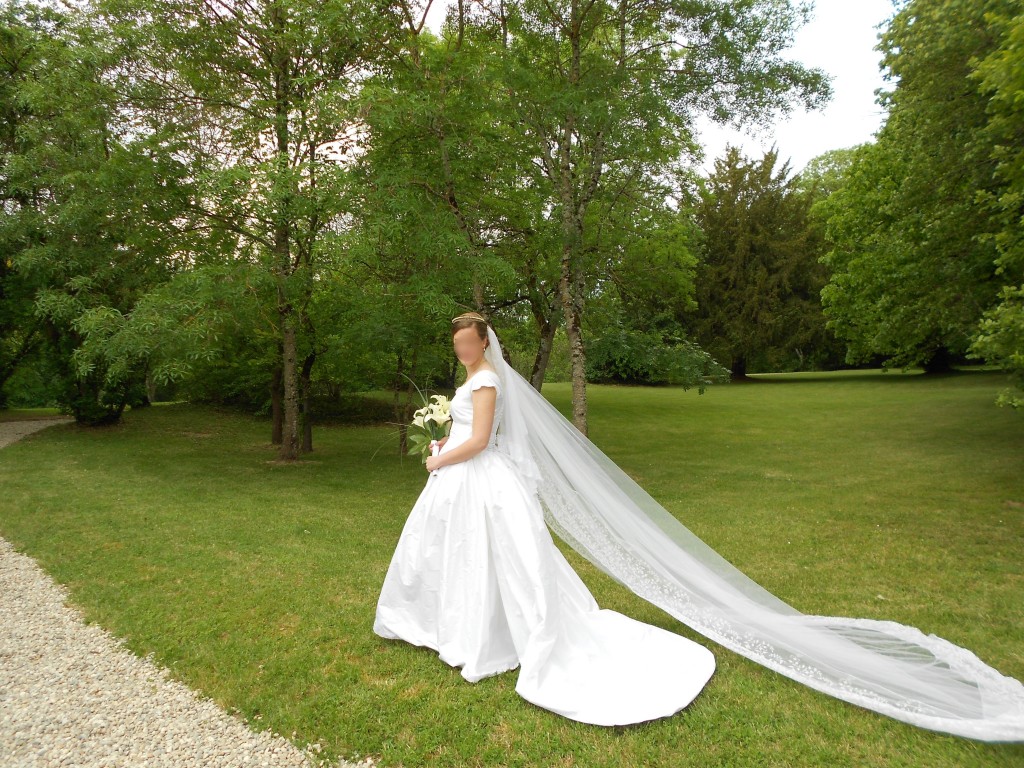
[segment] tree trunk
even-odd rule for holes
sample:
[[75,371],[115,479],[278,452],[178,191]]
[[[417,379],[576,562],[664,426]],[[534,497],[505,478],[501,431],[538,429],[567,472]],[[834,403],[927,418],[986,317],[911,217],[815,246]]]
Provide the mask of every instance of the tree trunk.
[[563,252],[562,269],[560,289],[571,356],[572,386],[573,424],[585,437],[588,433],[587,417],[585,351],[582,334],[580,303],[576,288],[578,275],[574,274],[572,262],[572,248],[566,245]]
[[745,356],[733,357],[731,368],[731,373],[730,377],[732,381],[751,381],[747,375],[747,364]]
[[526,263],[526,276],[530,307],[539,331],[539,343],[530,377],[530,383],[537,391],[541,391],[553,346],[554,337],[557,329],[556,314],[559,308],[558,296],[552,301],[536,271],[533,259],[528,259]]
[[276,445],[280,445],[282,441],[283,429],[283,374],[281,366],[279,365],[274,367],[270,386],[272,421],[272,443]]
[[553,346],[554,337],[558,326],[546,318],[537,318],[540,326],[540,340],[530,379],[531,384],[537,391],[541,391],[547,367],[548,367]]
[[157,385],[152,376],[151,372],[147,371],[145,381],[146,399],[150,404],[156,401],[157,393]]
[[291,59],[287,48],[287,34],[285,17],[279,4],[275,2],[270,9],[271,20],[276,34],[273,43],[272,60],[274,84],[276,156],[278,170],[275,182],[278,188],[275,197],[274,253],[277,273],[278,306],[282,339],[282,364],[284,396],[284,422],[279,458],[283,460],[296,460],[299,453],[298,416],[297,328],[298,318],[289,293],[287,279],[292,272],[290,237],[289,201],[291,196],[289,177],[290,155]]
[[302,452],[313,452],[312,439],[312,411],[311,407],[312,401],[311,371],[316,359],[316,353],[309,353],[303,361],[301,376],[302,402]]
[[[584,436],[588,435],[586,389],[586,357],[582,329],[582,320],[585,291],[584,266],[580,259],[584,241],[584,224],[587,208],[597,189],[600,178],[603,159],[603,139],[599,131],[589,151],[585,151],[574,140],[577,128],[574,106],[570,106],[562,122],[557,142],[557,164],[545,159],[545,164],[556,172],[552,177],[558,182],[558,194],[562,209],[562,257],[559,287],[571,357],[573,408],[573,424]],[[571,49],[567,79],[575,92],[582,78],[581,53],[583,46],[583,16],[587,13],[576,0],[571,3],[568,42]],[[580,160],[573,155],[582,152],[585,157],[589,152],[589,168],[582,178],[577,177],[581,170]]]
[[24,337],[17,351],[7,359],[0,363],[0,389],[14,373],[20,362],[24,359],[37,348],[42,340],[42,336],[39,332],[41,323],[37,323]]
[[[398,444],[399,455],[403,455],[407,452],[408,446],[407,434],[408,426],[408,421],[406,412],[408,408],[403,406],[401,399],[401,392],[402,388],[398,382],[403,372],[404,360],[400,351],[397,356],[397,372],[393,394],[393,411],[394,417],[399,426],[399,446]],[[409,387],[406,387],[408,395]]]
[[923,369],[926,374],[935,374],[948,373],[952,371],[953,358],[947,347],[938,347],[932,354],[922,365]]
[[282,441],[279,453],[280,460],[293,460],[298,458],[299,450],[298,421],[298,385],[296,332],[292,312],[289,306],[281,315],[283,336],[283,382],[284,386],[283,407],[284,417],[283,422]]

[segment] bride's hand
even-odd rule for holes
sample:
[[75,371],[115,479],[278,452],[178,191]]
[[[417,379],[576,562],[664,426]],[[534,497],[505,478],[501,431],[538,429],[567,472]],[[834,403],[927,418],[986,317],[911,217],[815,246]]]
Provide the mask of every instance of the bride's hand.
[[439,448],[443,448],[443,447],[449,438],[449,436],[446,436],[437,441],[437,443]]
[[425,468],[429,472],[442,466],[440,463],[440,456],[429,456],[426,460]]

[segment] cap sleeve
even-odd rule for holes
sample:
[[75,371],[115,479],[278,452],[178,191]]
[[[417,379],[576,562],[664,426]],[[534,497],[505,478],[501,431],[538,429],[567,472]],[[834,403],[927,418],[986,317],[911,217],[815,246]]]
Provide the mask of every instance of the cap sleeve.
[[476,390],[483,386],[491,386],[496,388],[500,388],[500,382],[496,373],[489,370],[484,370],[474,375],[470,381],[470,390]]

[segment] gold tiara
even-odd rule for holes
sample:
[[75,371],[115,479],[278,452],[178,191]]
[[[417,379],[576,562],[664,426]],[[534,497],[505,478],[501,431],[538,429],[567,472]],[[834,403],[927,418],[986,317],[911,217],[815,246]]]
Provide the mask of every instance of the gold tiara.
[[473,312],[465,313],[459,316],[452,319],[452,323],[461,320],[478,320],[485,323],[488,321],[477,313]]

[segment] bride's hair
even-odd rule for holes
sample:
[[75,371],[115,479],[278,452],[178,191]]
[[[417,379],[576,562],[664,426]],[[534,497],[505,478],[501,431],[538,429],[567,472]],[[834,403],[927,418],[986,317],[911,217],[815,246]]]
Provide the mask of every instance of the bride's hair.
[[481,340],[487,341],[488,337],[487,330],[487,322],[479,313],[473,312],[467,312],[452,319],[452,328],[451,332],[453,337],[459,330],[470,327],[475,328]]

